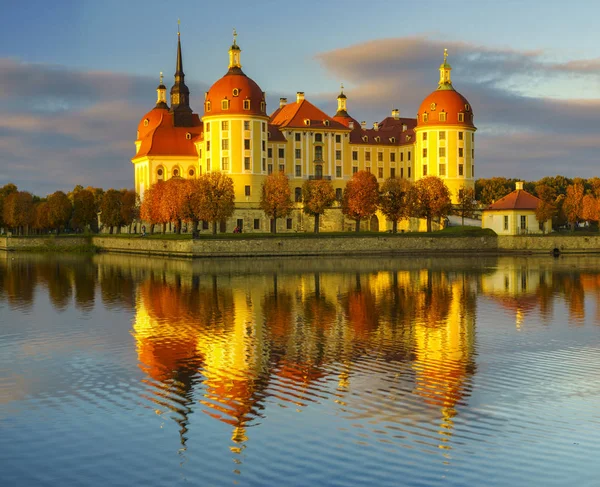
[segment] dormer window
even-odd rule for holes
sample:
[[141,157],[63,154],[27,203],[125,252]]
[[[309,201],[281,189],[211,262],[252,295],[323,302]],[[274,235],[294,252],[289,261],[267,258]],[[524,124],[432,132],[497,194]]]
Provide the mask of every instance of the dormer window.
[[323,123],[324,126],[329,126],[330,124],[329,120],[324,120]]
[[306,126],[310,126],[310,119],[304,119],[304,125]]
[[411,140],[411,136],[409,135],[406,136],[406,141],[410,141]]
[[395,137],[390,137],[389,139],[390,143],[395,143],[396,141]]
[[364,142],[368,142],[368,135],[367,137],[366,135],[362,137],[362,139]]
[[211,103],[210,101],[206,101],[206,111],[209,112],[211,111]]
[[380,142],[380,138],[381,137],[377,136],[374,138],[375,142]]
[[423,122],[427,122],[428,120],[428,114],[426,113],[424,113],[422,117],[423,118]]
[[191,140],[191,133],[187,132],[189,133],[186,133],[186,140]]
[[470,111],[470,106],[469,104],[465,104],[465,109],[466,111]]
[[266,105],[264,101],[261,101],[261,112],[265,112],[266,108]]
[[446,120],[446,113],[444,112],[440,112],[439,116],[439,120],[443,122],[447,121]]
[[229,108],[229,100],[227,99],[223,99],[222,102],[221,107],[222,105],[222,110],[228,110]]
[[458,122],[464,122],[464,113],[459,113],[458,116]]
[[249,99],[245,99],[247,100],[244,100],[243,107],[244,110],[250,110],[251,101]]
[[149,119],[145,119],[144,122],[144,126],[148,126],[149,124]]
[[232,95],[235,97],[239,96],[239,90],[238,88],[234,88],[232,92]]

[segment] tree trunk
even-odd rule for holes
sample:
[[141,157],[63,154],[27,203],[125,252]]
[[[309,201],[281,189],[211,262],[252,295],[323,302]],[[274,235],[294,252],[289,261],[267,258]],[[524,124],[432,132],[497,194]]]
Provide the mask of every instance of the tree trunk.
[[276,234],[277,232],[277,217],[274,217],[271,221],[271,225],[272,225],[271,229],[273,234]]
[[199,230],[198,229],[199,224],[198,220],[193,220],[192,225],[192,232],[195,233]]
[[162,234],[165,235],[166,233],[166,227],[167,223],[163,223],[162,226],[163,224],[162,229]]
[[113,226],[110,226],[109,229],[109,234],[111,234],[112,236],[113,232]]
[[397,220],[394,220],[393,223],[392,231],[395,235],[397,232]]
[[60,226],[58,226],[56,230],[57,230],[56,233],[57,237],[60,233]]
[[355,226],[355,232],[357,232],[357,234],[360,230],[360,219],[356,219]]
[[319,233],[319,220],[320,214],[316,213],[318,214],[315,214],[314,229],[314,233]]
[[154,229],[155,225],[153,222],[150,226],[150,233],[153,234],[154,234]]
[[117,228],[117,234],[121,234],[121,225],[118,225]]
[[213,221],[213,225],[212,234],[215,235],[217,234],[217,221],[215,221],[217,220]]
[[461,214],[462,220],[462,226],[464,226],[464,210]]
[[427,219],[427,231],[428,233],[432,232],[432,217],[428,216]]
[[177,234],[181,235],[182,220],[180,220],[182,219],[178,220],[177,230]]

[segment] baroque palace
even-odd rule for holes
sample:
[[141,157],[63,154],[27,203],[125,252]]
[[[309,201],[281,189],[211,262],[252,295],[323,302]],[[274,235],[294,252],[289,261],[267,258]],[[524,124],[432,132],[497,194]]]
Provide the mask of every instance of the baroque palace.
[[[298,92],[293,103],[282,97],[278,108],[269,115],[267,111],[266,96],[257,83],[242,71],[241,54],[234,30],[234,40],[229,50],[229,69],[205,94],[202,118],[192,110],[184,73],[180,34],[178,34],[176,70],[168,104],[166,87],[161,78],[155,107],[144,115],[138,126],[134,164],[136,190],[142,199],[144,190],[156,182],[174,177],[193,178],[204,172],[220,171],[228,174],[234,181],[236,209],[232,219],[221,224],[221,232],[232,231],[237,224],[246,232],[269,230],[269,220],[259,208],[262,182],[272,171],[284,171],[288,177],[297,206],[289,218],[278,221],[278,231],[311,231],[313,219],[302,213],[301,188],[306,179],[330,179],[340,201],[346,183],[356,171],[365,170],[374,174],[380,183],[389,177],[404,178],[413,182],[428,175],[436,175],[445,181],[455,202],[462,187],[474,188],[475,130],[472,108],[467,100],[453,88],[446,50],[437,89],[424,99],[415,118],[402,118],[395,108],[389,116],[367,128],[365,122],[359,123],[348,111],[348,100],[342,89],[337,98],[337,112],[331,117],[305,99],[304,92]],[[355,222],[344,217],[338,203],[321,218],[321,228],[326,231],[351,230]],[[392,226],[380,213],[362,224],[366,230],[385,231]],[[403,224],[418,230],[419,221]]]

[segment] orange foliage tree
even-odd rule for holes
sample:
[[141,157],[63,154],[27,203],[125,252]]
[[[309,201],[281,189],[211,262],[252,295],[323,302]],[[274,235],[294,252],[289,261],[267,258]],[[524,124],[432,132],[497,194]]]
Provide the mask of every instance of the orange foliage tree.
[[293,207],[293,203],[291,199],[291,191],[288,178],[283,172],[276,172],[268,175],[262,186],[262,192],[260,202],[260,207],[271,220],[271,232],[276,234],[277,228],[277,218],[286,216],[290,214]]
[[4,212],[3,210],[4,206],[4,202],[9,195],[18,191],[17,186],[11,183],[4,185],[0,190],[0,228],[6,225],[4,218]]
[[393,225],[392,229],[393,233],[397,233],[397,225],[398,221],[409,217],[410,209],[410,181],[403,179],[389,178],[382,184],[379,205],[380,210]]
[[566,196],[563,201],[562,208],[572,231],[574,231],[576,222],[582,218],[583,206],[583,200],[584,188],[582,184],[574,184],[568,186],[566,192]]
[[201,219],[201,204],[204,188],[206,184],[203,178],[198,179],[187,179],[183,190],[182,215],[184,220],[192,222],[192,234],[196,235],[198,228],[198,224]]
[[164,183],[164,191],[159,206],[163,221],[174,223],[177,229],[177,233],[181,233],[182,220],[184,219],[183,211],[185,199],[184,189],[186,185],[186,183],[184,179],[175,176]]
[[355,232],[360,232],[360,220],[369,218],[375,214],[379,200],[379,185],[375,176],[369,172],[365,171],[357,171],[347,183],[343,193],[342,206],[342,213],[352,219],[356,222]]
[[117,232],[120,233],[120,228],[122,224],[121,210],[122,200],[121,192],[110,188],[104,195],[101,205],[101,219],[103,224],[109,227],[109,233],[113,235],[113,228],[117,226]]
[[302,187],[303,207],[304,213],[315,217],[314,226],[314,232],[319,233],[319,221],[320,215],[324,213],[325,209],[331,206],[335,200],[335,191],[330,181],[321,179],[319,180],[306,180]]
[[593,194],[588,194],[583,197],[582,204],[582,218],[590,223],[597,223],[600,217],[600,202]]
[[72,206],[70,201],[66,194],[61,191],[57,191],[48,197],[48,206],[49,210],[48,215],[50,227],[55,228],[58,235],[61,229],[66,227],[71,217],[72,211]]
[[43,201],[36,204],[34,212],[33,228],[39,233],[46,231],[50,228],[49,213],[49,205],[47,201]]
[[135,190],[129,189],[131,190],[121,190],[121,206],[120,210],[121,216],[121,224],[130,227],[129,231],[131,232],[131,226],[135,220],[139,217],[139,199],[137,194]]
[[192,213],[196,216],[197,220],[203,220],[212,224],[212,233],[217,234],[217,223],[228,218],[233,214],[235,207],[235,196],[233,180],[225,174],[216,171],[214,172],[206,173],[199,178],[199,182],[195,188],[190,202]]
[[33,223],[34,215],[34,209],[33,198],[31,194],[27,192],[13,192],[7,196],[4,202],[3,214],[3,218],[6,224],[10,227],[18,234],[22,235],[28,232],[28,227]]
[[153,185],[144,192],[144,197],[141,206],[141,219],[146,222],[150,223],[150,233],[154,233],[154,225],[163,223],[162,232],[164,234],[166,230],[166,221],[163,219],[160,206],[161,205],[161,201],[165,192],[165,182],[159,181]]
[[441,179],[435,176],[428,176],[417,181],[412,188],[411,204],[412,208],[411,211],[412,215],[421,218],[427,219],[427,231],[432,232],[432,222],[433,218],[442,218],[448,215],[452,208],[449,190]]
[[85,189],[81,189],[73,194],[73,206],[72,227],[76,230],[84,230],[88,225],[92,226],[97,219],[97,215],[95,201],[93,193],[90,191]]

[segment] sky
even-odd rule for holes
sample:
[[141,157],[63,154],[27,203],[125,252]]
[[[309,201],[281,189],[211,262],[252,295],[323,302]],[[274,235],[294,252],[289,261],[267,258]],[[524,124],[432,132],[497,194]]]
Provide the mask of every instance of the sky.
[[600,75],[600,30],[596,26],[600,13],[600,2],[576,0],[569,2],[528,0],[495,2],[487,0],[426,1],[339,0],[290,2],[269,0],[214,2],[200,1],[74,0],[17,2],[0,0],[3,23],[0,32],[0,187],[9,182],[41,196],[80,184],[116,188],[133,187],[133,156],[137,124],[154,105],[159,74],[163,70],[168,89],[173,83],[177,36],[177,19],[181,19],[181,34],[186,82],[190,88],[192,108],[202,116],[204,92],[226,72],[233,28],[237,29],[244,71],[267,92],[267,112],[275,110],[281,95],[293,100],[297,91],[304,91],[309,100],[333,116],[340,85],[343,81],[351,116],[370,125],[388,116],[392,108],[399,108],[402,116],[414,117],[423,98],[436,89],[443,48],[448,48],[454,87],[470,101],[478,130],[476,159],[477,177],[501,176],[529,180],[560,174],[570,177],[599,177]]

